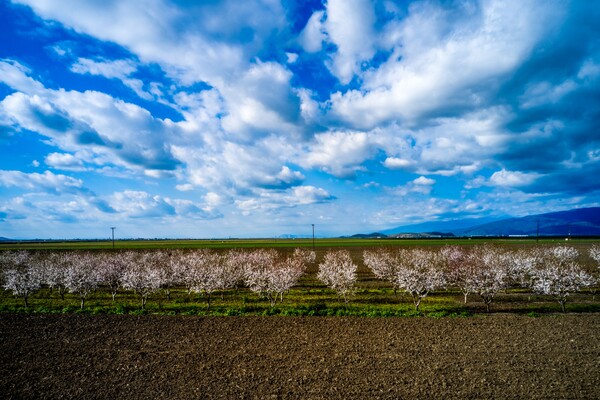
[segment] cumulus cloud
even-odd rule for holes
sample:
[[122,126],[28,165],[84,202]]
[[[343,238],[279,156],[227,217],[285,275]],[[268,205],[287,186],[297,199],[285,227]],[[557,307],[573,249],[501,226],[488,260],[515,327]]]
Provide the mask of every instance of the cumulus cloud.
[[264,211],[277,210],[283,208],[293,208],[299,206],[330,202],[337,198],[324,189],[312,186],[298,186],[282,191],[269,191],[263,190],[257,193],[258,195],[252,198],[234,201],[236,205],[246,216],[255,211]]
[[[369,128],[394,119],[414,121],[425,115],[445,113],[448,109],[480,107],[497,88],[498,79],[513,71],[528,57],[535,45],[543,36],[544,30],[552,26],[553,15],[550,11],[540,12],[534,3],[521,3],[517,6],[505,7],[502,3],[491,1],[482,4],[480,10],[467,3],[461,3],[461,14],[429,3],[416,3],[411,6],[409,15],[397,26],[391,55],[383,65],[364,74],[361,90],[351,90],[344,93],[338,92],[331,96],[332,111],[342,120],[357,127]],[[535,16],[537,23],[531,24]]]
[[76,62],[71,65],[71,71],[81,74],[88,74],[100,76],[110,79],[118,79],[126,86],[133,90],[138,96],[144,99],[149,100],[153,98],[151,94],[143,90],[144,82],[139,79],[136,79],[131,76],[137,71],[137,66],[135,62],[131,60],[108,60],[102,59],[96,60],[79,57]]
[[316,11],[311,16],[299,37],[299,41],[305,51],[312,53],[320,51],[322,47],[322,44],[326,37],[325,29],[323,25],[324,11]]
[[374,46],[375,36],[374,28],[375,16],[372,3],[367,0],[328,0],[327,5],[327,18],[325,24],[328,39],[336,46],[336,50],[328,67],[342,84],[348,84],[361,68],[361,62],[372,58],[375,52]]
[[[30,94],[15,92],[0,102],[0,108],[15,124],[26,129],[37,132],[51,139],[54,145],[65,151],[77,152],[83,161],[102,165],[108,163],[152,173],[152,171],[173,171],[179,163],[172,155],[170,151],[168,138],[177,127],[172,122],[155,118],[146,110],[133,104],[118,100],[104,93],[89,91],[83,92],[45,89],[41,84],[35,86],[37,92]],[[0,62],[0,66],[7,64]]]
[[58,169],[77,171],[81,171],[85,169],[83,161],[71,154],[65,153],[51,153],[46,156],[45,161],[46,165]]
[[428,195],[432,192],[433,186],[436,182],[434,179],[428,178],[424,176],[420,176],[404,185],[391,189],[393,194],[399,196],[406,196],[412,193],[417,193],[423,195]]
[[284,165],[294,155],[294,147],[282,138],[271,136],[257,140],[253,145],[242,144],[225,140],[214,144],[214,148],[207,149],[202,147],[186,146],[174,146],[173,151],[174,155],[186,165],[184,176],[190,184],[202,187],[212,192],[230,195],[243,194],[258,189],[283,189],[300,184],[304,179],[304,175],[299,171]]
[[130,60],[95,60],[79,57],[75,63],[71,65],[71,71],[81,74],[99,75],[108,78],[113,78],[124,79],[137,70],[135,63]]
[[126,191],[114,193],[108,200],[109,205],[117,211],[120,215],[132,218],[148,218],[171,219],[175,217],[180,217],[198,219],[211,219],[218,218],[222,216],[218,211],[184,199],[174,199],[141,191],[126,190]]
[[387,168],[392,169],[404,169],[412,166],[413,162],[410,160],[405,159],[396,157],[387,157],[384,162],[384,164]]
[[0,185],[6,187],[15,187],[20,189],[27,190],[61,193],[62,192],[75,193],[83,191],[83,181],[61,174],[55,174],[50,171],[46,171],[42,173],[25,173],[20,171],[8,170],[0,170]]
[[342,178],[352,178],[356,173],[364,168],[360,164],[372,157],[376,149],[366,132],[337,132],[333,131],[316,135],[314,142],[310,144],[308,151],[301,163],[306,167],[311,168],[319,168],[335,176]]
[[35,93],[41,89],[42,89],[42,84],[27,75],[31,73],[31,70],[30,70],[20,63],[16,61],[8,59],[0,60],[0,81],[8,86],[25,93]]
[[235,85],[229,85],[221,87],[221,92],[227,100],[228,114],[223,120],[223,126],[227,131],[239,134],[242,141],[257,135],[249,135],[247,134],[260,132],[271,133],[287,132],[288,134],[298,130],[296,124],[300,116],[300,99],[295,91],[290,87],[291,72],[278,63],[268,62],[260,62],[250,67],[247,71]]
[[[293,13],[295,5],[265,0],[190,3],[158,0],[145,5],[143,14],[134,0],[106,3],[47,0],[19,0],[50,25],[37,20],[40,31],[53,27],[45,45],[56,64],[50,71],[41,58],[37,64],[15,59],[0,60],[0,144],[11,150],[41,135],[45,153],[28,153],[22,158],[44,160],[46,166],[73,176],[46,172],[36,175],[19,171],[7,160],[2,185],[24,199],[0,210],[6,221],[31,212],[43,218],[43,211],[63,196],[65,214],[55,214],[66,221],[68,209],[82,222],[86,212],[162,222],[207,219],[221,215],[217,208],[224,208],[228,215],[278,213],[285,221],[313,219],[318,214],[337,220],[350,213],[362,216],[356,221],[378,221],[382,224],[425,216],[486,214],[494,207],[513,209],[500,200],[514,195],[526,204],[545,201],[557,207],[563,203],[545,197],[578,199],[592,205],[599,185],[587,179],[600,173],[597,101],[600,92],[599,11],[590,2],[504,2],[499,0],[450,2],[416,1],[404,3],[330,0],[305,13]],[[138,186],[102,198],[86,192],[81,179],[83,173],[126,178],[179,191],[180,200]],[[74,84],[53,73],[61,68],[67,73],[79,74]],[[394,212],[399,194],[407,205],[405,214]],[[39,181],[53,178],[59,188],[53,192]],[[136,98],[115,83],[116,79],[135,92]],[[98,82],[106,83],[106,93],[100,92]],[[75,46],[79,36],[88,44]],[[442,190],[447,199],[435,198]]]

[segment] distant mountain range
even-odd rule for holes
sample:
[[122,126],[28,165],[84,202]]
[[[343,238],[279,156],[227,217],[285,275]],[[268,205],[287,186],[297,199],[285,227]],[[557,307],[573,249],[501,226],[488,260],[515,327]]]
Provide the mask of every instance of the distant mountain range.
[[496,220],[488,218],[482,219],[467,219],[450,221],[425,223],[398,227],[371,234],[359,234],[352,236],[357,238],[394,237],[415,237],[464,236],[534,236],[538,235],[543,236],[600,236],[600,207],[594,207],[526,216],[518,218],[511,218]]
[[500,219],[486,218],[471,218],[467,219],[447,221],[438,221],[421,223],[419,224],[407,225],[380,231],[383,234],[388,236],[405,233],[445,232],[449,233],[463,229],[470,228],[492,222],[498,221]]

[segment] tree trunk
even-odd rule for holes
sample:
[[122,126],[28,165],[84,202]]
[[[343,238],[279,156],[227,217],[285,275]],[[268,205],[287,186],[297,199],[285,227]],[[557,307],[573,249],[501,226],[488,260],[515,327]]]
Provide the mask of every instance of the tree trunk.
[[464,295],[464,304],[467,304],[467,301],[468,293],[463,293]]
[[413,299],[413,303],[415,307],[415,311],[419,312],[419,306],[422,298],[420,296],[413,294],[412,295]]
[[81,297],[81,310],[85,309],[84,308],[85,302],[85,297]]
[[559,301],[563,313],[566,313],[565,305],[565,301]]
[[489,313],[490,313],[490,302],[485,302],[486,306],[486,312]]
[[115,302],[115,298],[117,293],[118,292],[114,291],[112,293],[112,300],[113,304]]
[[27,295],[23,296],[23,298],[25,303],[25,307],[27,310],[28,306],[28,295]]

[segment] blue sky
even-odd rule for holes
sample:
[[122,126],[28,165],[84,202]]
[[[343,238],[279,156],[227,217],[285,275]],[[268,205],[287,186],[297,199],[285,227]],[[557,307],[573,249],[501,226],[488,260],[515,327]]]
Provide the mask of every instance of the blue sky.
[[465,218],[516,216],[600,205],[600,3],[596,1],[382,1],[348,0],[312,1],[264,0],[195,2],[155,0],[142,3],[134,0],[0,0],[0,236],[15,238],[108,238],[111,226],[117,226],[117,237],[242,237],[310,234],[313,222],[319,236],[370,232],[407,224]]

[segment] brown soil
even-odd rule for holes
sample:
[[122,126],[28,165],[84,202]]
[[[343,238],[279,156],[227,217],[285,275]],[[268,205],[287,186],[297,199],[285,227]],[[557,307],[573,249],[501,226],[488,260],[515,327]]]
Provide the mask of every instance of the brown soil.
[[30,315],[0,314],[0,397],[4,399],[18,398],[113,399],[202,399],[206,398],[241,399],[323,399],[526,398],[600,398],[600,314],[571,315],[536,318],[510,315],[464,318],[391,318],[191,317],[150,316]]

